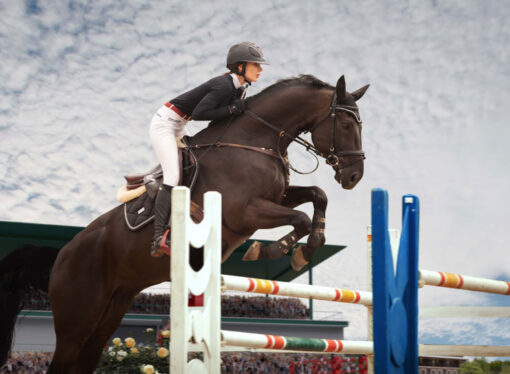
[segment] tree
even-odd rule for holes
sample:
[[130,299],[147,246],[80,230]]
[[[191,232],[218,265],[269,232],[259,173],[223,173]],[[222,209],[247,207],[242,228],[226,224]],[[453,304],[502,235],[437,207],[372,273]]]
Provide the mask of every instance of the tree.
[[484,370],[483,370],[477,362],[464,362],[460,367],[460,373],[463,374],[485,374]]
[[502,372],[502,365],[503,367],[502,361],[498,361],[500,360],[496,361],[493,361],[489,363],[490,373],[494,373],[499,374]]

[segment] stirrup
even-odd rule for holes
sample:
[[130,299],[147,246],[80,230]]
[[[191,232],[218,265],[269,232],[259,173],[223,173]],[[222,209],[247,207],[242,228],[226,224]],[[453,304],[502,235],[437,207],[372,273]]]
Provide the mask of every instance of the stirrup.
[[169,256],[171,251],[169,233],[170,235],[170,229],[166,229],[165,233],[161,236],[160,236],[153,242],[151,250],[151,256],[155,258],[159,258],[163,256],[165,254]]

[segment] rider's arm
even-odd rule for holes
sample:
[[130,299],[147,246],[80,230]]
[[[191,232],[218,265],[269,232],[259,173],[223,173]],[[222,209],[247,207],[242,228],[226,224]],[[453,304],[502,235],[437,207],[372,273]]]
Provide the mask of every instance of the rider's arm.
[[193,111],[192,116],[193,120],[214,120],[227,117],[231,114],[228,99],[232,96],[233,86],[228,80],[221,80],[212,86],[207,94],[202,98]]

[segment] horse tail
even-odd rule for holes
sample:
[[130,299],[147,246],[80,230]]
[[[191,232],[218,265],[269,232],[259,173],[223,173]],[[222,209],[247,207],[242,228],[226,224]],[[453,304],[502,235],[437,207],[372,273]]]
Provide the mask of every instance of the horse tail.
[[22,302],[25,292],[32,290],[48,291],[50,271],[58,253],[59,249],[32,245],[26,245],[13,251],[0,261],[0,368],[6,361],[10,351],[16,318],[22,307]]

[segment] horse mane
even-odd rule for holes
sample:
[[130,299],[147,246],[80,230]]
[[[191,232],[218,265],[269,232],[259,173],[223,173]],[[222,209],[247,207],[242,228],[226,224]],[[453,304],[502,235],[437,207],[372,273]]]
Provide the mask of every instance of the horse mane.
[[247,98],[247,102],[251,102],[261,98],[269,94],[272,94],[284,88],[303,85],[320,89],[323,88],[334,89],[334,87],[327,83],[319,79],[312,75],[306,74],[302,74],[297,77],[292,77],[279,80],[273,84],[267,87],[256,95]]
[[[267,87],[263,90],[255,95],[248,97],[246,100],[247,103],[251,103],[276,92],[282,89],[294,86],[306,86],[313,87],[319,89],[325,88],[332,89],[336,88],[312,75],[306,74],[300,74],[299,76],[286,78],[279,80],[273,84]],[[221,123],[225,123],[229,119],[223,118],[218,120],[214,120],[209,123],[207,127],[210,127]]]

